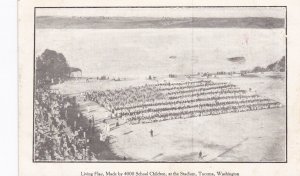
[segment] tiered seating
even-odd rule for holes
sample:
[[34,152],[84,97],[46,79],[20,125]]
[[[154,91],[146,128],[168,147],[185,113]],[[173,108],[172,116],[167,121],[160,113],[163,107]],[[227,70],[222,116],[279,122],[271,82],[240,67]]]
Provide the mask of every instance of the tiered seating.
[[[35,94],[34,111],[34,126],[35,124],[34,133],[34,157],[36,161],[40,161],[61,160],[91,160],[95,159],[94,155],[89,149],[88,138],[87,134],[89,130],[78,126],[72,126],[72,129],[67,123],[69,116],[72,116],[73,121],[77,117],[76,108],[76,103],[73,99],[67,98],[53,92],[48,89],[37,89]],[[74,114],[76,115],[74,118]]]

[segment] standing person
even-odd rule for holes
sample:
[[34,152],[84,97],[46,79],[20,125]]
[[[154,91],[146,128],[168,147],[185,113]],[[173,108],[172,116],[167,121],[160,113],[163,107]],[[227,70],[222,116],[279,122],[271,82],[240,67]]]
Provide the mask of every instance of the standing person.
[[150,133],[151,137],[153,137],[153,130],[151,128]]
[[199,155],[199,159],[203,159],[203,155],[201,150],[200,149]]

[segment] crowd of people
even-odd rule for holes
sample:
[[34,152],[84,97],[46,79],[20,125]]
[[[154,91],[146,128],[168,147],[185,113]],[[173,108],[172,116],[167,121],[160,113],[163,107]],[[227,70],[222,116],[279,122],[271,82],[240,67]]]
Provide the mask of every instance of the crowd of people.
[[91,141],[91,127],[84,127],[77,125],[79,121],[80,114],[77,108],[76,100],[73,98],[64,97],[47,88],[40,88],[35,90],[34,109],[34,159],[38,161],[65,160],[63,161],[74,160],[94,160],[95,156],[93,152],[91,152],[89,145]]
[[262,97],[252,93],[242,90],[236,86],[229,83],[218,83],[207,80],[199,80],[201,81],[172,83],[163,83],[144,85],[145,86],[130,87],[125,89],[85,92],[85,98],[96,102],[110,111],[113,118],[125,118],[128,122],[133,124],[140,123],[147,123],[173,119],[186,118],[201,116],[214,115],[237,112],[250,111],[281,107],[280,103],[267,98]]
[[85,95],[85,100],[86,99],[96,102],[105,108],[110,111],[113,111],[120,108],[125,106],[128,104],[133,104],[142,102],[146,102],[153,101],[158,99],[162,99],[164,98],[164,94],[158,90],[155,86],[149,85],[144,85],[146,86],[128,87],[130,88],[112,90],[100,91],[95,91],[85,92],[84,97]]

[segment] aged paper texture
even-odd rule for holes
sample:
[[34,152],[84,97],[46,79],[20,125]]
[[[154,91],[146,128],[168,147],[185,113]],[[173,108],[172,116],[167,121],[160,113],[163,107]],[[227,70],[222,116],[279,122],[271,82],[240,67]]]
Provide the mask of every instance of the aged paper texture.
[[208,176],[299,175],[299,120],[299,78],[297,50],[299,36],[296,32],[299,26],[299,3],[295,1],[243,1],[239,2],[233,1],[186,1],[185,3],[173,1],[113,1],[70,1],[56,0],[49,2],[24,0],[18,2],[19,69],[19,175],[24,176],[52,175],[89,176]]

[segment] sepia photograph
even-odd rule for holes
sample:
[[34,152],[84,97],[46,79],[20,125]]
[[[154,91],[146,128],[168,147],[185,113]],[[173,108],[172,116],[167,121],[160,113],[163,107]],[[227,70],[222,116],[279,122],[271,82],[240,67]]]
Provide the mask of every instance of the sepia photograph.
[[25,117],[33,119],[33,139],[32,162],[70,162],[99,163],[122,162],[145,163],[149,162],[184,163],[194,162],[199,163],[287,163],[287,30],[286,7],[248,6],[189,6],[171,7],[158,6],[148,7],[34,7],[34,54],[33,117]]

